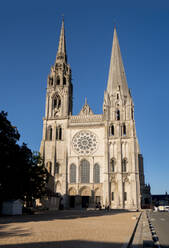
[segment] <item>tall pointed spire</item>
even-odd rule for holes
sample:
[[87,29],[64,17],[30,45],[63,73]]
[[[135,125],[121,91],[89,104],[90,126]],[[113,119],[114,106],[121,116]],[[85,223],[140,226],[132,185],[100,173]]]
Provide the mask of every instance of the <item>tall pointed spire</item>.
[[60,36],[58,49],[56,57],[56,62],[58,61],[67,62],[66,46],[65,38],[64,25],[64,17],[62,20],[62,24],[61,29]]
[[126,96],[130,93],[129,92],[126,79],[124,68],[121,55],[118,39],[116,30],[116,26],[114,29],[113,43],[112,48],[112,50],[110,64],[108,81],[107,88],[107,93],[108,91],[109,95],[113,95],[113,93],[118,89],[116,88],[120,89],[121,93]]

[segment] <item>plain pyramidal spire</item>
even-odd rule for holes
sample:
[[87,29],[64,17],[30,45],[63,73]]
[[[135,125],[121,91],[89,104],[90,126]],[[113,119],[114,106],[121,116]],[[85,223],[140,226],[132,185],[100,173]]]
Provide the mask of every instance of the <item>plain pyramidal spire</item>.
[[128,85],[127,87],[127,82],[124,69],[123,63],[121,55],[119,43],[117,35],[116,26],[114,29],[113,41],[111,57],[110,63],[109,74],[108,78],[107,91],[110,94],[108,95],[113,95],[114,92],[118,89],[120,89],[122,94],[126,96],[129,94]]
[[58,48],[56,58],[56,62],[58,61],[67,62],[66,46],[65,38],[64,23],[64,17],[62,20],[62,23],[60,35]]

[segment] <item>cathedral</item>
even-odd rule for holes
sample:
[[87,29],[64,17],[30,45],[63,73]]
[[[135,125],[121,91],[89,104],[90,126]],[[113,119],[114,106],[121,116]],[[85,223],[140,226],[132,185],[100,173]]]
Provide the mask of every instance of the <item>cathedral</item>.
[[[71,79],[72,78],[70,65],[68,64],[67,57],[64,26],[64,19],[62,23],[56,59],[48,76],[47,84],[45,116],[43,119],[43,135],[41,143],[40,152],[50,176],[49,188],[53,194],[59,196],[62,201],[64,208],[94,208],[97,204],[103,208],[108,206],[112,209],[126,209],[133,210],[140,209],[141,205],[144,201],[144,192],[145,186],[144,179],[143,158],[140,152],[136,131],[134,116],[134,104],[127,82],[120,50],[116,29],[114,27],[114,33],[107,87],[104,93],[103,107],[102,114],[94,114],[92,110],[86,101],[79,114],[75,115],[72,114],[73,102],[73,85]],[[48,202],[52,203],[52,198],[48,197]]]

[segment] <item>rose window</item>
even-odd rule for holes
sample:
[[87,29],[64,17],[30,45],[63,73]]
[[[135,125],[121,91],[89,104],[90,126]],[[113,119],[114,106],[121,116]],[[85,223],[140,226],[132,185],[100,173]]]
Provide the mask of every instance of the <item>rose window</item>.
[[81,131],[74,135],[72,142],[73,144],[73,148],[75,151],[76,152],[82,155],[87,155],[95,152],[97,148],[98,142],[97,143],[97,138],[95,134],[89,131]]

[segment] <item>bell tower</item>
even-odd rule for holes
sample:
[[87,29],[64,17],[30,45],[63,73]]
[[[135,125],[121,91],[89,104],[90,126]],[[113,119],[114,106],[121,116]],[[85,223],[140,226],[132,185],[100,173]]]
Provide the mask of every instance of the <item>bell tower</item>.
[[51,68],[50,74],[48,76],[47,85],[46,106],[46,110],[45,117],[51,119],[57,119],[66,118],[70,115],[72,114],[72,95],[73,87],[71,81],[71,71],[70,67],[67,63],[66,44],[65,39],[64,24],[64,20],[62,20],[62,24],[60,36],[58,49],[55,63]]
[[110,64],[107,88],[104,94],[103,110],[103,114],[106,125],[106,130],[108,143],[105,144],[108,151],[106,159],[107,159],[108,181],[107,189],[109,193],[109,204],[114,208],[140,208],[140,185],[138,172],[139,170],[139,161],[140,151],[136,133],[134,114],[134,104],[128,87],[119,44],[116,29],[115,27],[113,41]]

